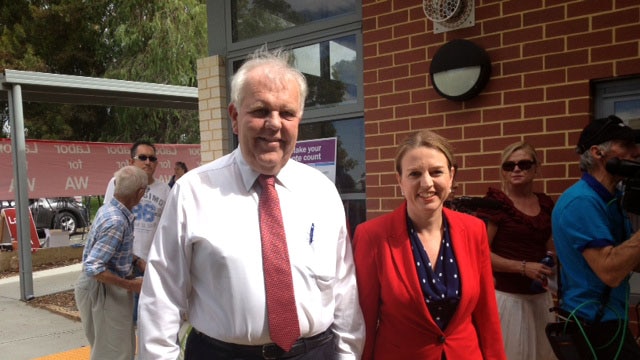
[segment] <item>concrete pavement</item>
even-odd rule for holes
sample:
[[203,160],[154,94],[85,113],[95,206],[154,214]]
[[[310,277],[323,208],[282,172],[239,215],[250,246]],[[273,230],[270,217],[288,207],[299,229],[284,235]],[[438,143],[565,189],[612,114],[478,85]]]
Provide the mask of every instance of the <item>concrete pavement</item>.
[[[20,285],[18,276],[0,279],[0,358],[15,360],[28,360],[89,346],[82,330],[81,323],[43,309],[33,307],[20,300]],[[33,272],[33,289],[35,297],[73,289],[81,268],[81,264],[76,264],[63,267]]]

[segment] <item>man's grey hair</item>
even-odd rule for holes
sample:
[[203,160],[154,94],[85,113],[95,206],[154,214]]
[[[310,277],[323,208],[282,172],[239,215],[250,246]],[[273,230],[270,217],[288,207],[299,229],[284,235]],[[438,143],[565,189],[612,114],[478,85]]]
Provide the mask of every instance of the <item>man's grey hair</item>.
[[[581,154],[580,159],[579,165],[581,171],[590,172],[594,168],[596,160],[588,149]],[[597,146],[599,150],[602,154],[605,154],[611,150],[612,145],[613,141],[608,141]]]
[[114,195],[121,196],[130,196],[136,193],[141,188],[145,188],[148,184],[148,176],[145,171],[133,165],[129,165],[122,168],[115,172],[115,182]]
[[[284,79],[273,77],[273,81],[281,81],[293,78],[298,84],[300,97],[300,107],[301,113],[297,115],[301,116],[304,109],[305,100],[308,93],[308,87],[306,79],[302,73],[292,65],[293,60],[293,56],[291,52],[280,48],[273,50],[268,50],[267,46],[263,45],[248,56],[244,63],[233,76],[231,83],[231,90],[230,94],[232,103],[239,108],[242,104],[244,96],[244,89],[247,79],[247,74],[252,70],[258,67],[267,66],[276,71],[272,72],[279,75],[284,73]],[[279,73],[277,70],[283,70]]]

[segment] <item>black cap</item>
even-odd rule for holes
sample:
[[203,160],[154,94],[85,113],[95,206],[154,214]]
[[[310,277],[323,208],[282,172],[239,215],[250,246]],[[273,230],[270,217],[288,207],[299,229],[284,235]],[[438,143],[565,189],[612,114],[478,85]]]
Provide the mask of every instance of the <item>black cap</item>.
[[579,139],[576,150],[577,154],[582,154],[592,146],[597,145],[614,140],[638,142],[639,138],[639,133],[623,123],[621,119],[614,115],[610,115],[609,117],[594,120],[585,127],[582,132]]

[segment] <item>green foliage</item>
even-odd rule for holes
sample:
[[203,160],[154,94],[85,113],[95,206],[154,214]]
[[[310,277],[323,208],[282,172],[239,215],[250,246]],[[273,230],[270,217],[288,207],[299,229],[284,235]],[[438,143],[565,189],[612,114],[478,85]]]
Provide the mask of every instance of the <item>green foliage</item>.
[[[206,39],[206,0],[12,0],[0,7],[0,68],[100,77],[186,86],[197,86],[196,71],[196,59],[207,56]],[[198,113],[187,111],[52,104],[28,104],[25,108],[25,126],[28,138],[72,140],[133,142],[143,136],[157,142],[176,143],[199,143]]]

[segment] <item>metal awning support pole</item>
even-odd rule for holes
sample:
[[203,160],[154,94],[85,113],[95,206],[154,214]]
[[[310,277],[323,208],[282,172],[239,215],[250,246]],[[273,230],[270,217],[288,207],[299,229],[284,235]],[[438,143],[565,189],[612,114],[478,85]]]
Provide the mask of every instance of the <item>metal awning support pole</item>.
[[22,102],[22,93],[20,85],[14,84],[8,92],[8,100],[10,117],[12,150],[14,171],[14,186],[16,198],[16,207],[18,224],[17,229],[19,260],[19,273],[21,296],[21,300],[28,301],[34,299],[31,247],[31,236],[30,219],[28,203],[28,183],[26,157],[26,146],[24,130],[24,122]]

